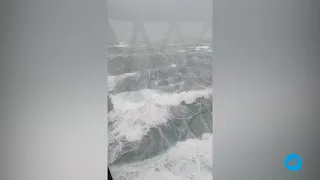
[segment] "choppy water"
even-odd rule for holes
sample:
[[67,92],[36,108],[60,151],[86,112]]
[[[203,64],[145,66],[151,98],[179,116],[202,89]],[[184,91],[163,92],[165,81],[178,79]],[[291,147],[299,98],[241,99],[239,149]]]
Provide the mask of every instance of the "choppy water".
[[206,179],[212,179],[212,77],[212,72],[211,58],[182,57],[178,58],[152,58],[147,59],[129,59],[121,58],[117,61],[114,59],[108,63],[108,86],[109,96],[114,109],[108,113],[108,161],[111,172],[115,179],[122,180],[166,179],[170,180],[191,179],[195,180]]

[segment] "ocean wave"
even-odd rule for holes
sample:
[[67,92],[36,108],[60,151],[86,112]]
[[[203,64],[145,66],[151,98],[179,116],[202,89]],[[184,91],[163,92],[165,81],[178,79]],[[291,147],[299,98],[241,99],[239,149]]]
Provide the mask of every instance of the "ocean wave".
[[[143,90],[135,92],[125,92],[110,96],[115,110],[108,113],[109,127],[109,162],[112,163],[118,160],[125,159],[124,161],[144,159],[154,155],[160,151],[164,151],[178,141],[187,138],[200,136],[205,132],[212,132],[211,101],[212,89],[206,89],[204,90],[184,92],[171,94],[149,90]],[[171,134],[170,138],[166,137]]]
[[165,90],[169,92],[178,92],[186,90],[198,89],[202,89],[211,86],[212,82],[211,71],[211,65],[202,64],[198,64],[190,66],[176,66],[174,64],[168,67],[164,68],[151,69],[139,72],[131,73],[127,73],[116,76],[108,76],[108,91],[112,93],[117,93],[127,91],[134,91],[142,89],[154,89]]
[[160,180],[168,179],[173,180],[195,180],[212,179],[212,134],[208,133],[203,135],[201,139],[188,139],[184,141],[180,141],[174,146],[169,149],[163,153],[156,156],[152,158],[142,161],[119,165],[112,166],[111,168],[112,174],[116,180],[147,180],[151,179]]
[[108,101],[112,105],[108,114],[108,163],[114,178],[120,180],[157,179],[164,180],[191,179],[195,180],[206,179],[212,179],[212,89],[212,63],[209,57],[151,55],[151,56],[116,57],[108,61]]
[[208,88],[201,90],[195,90],[185,91],[178,93],[172,93],[162,92],[158,90],[143,89],[143,90],[128,92],[124,92],[113,95],[111,95],[111,100],[115,109],[121,111],[131,109],[135,109],[147,104],[149,102],[153,102],[154,104],[163,105],[169,105],[176,106],[184,102],[188,104],[193,103],[196,99],[201,97],[208,98],[212,95],[212,89]]

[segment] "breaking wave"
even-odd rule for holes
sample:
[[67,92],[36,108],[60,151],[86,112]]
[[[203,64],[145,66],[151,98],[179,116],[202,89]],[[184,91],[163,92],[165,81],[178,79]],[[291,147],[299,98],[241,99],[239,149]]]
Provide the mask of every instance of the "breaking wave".
[[[206,179],[212,179],[212,91],[211,87],[212,83],[212,70],[210,60],[192,57],[188,59],[181,59],[174,61],[167,61],[161,64],[158,59],[152,61],[142,67],[139,67],[141,59],[131,59],[131,61],[111,62],[107,65],[113,65],[111,73],[108,77],[108,94],[114,108],[108,114],[108,161],[111,172],[116,180],[142,179],[165,179],[180,180],[191,179],[195,180]],[[134,64],[135,68],[127,69]],[[148,69],[144,66],[150,66]]]

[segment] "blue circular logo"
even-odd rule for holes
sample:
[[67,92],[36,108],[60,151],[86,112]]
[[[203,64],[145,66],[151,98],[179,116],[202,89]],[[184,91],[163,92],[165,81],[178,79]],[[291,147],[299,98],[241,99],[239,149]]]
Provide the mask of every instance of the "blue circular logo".
[[285,160],[285,165],[288,170],[293,171],[297,171],[302,169],[302,158],[297,154],[290,154]]

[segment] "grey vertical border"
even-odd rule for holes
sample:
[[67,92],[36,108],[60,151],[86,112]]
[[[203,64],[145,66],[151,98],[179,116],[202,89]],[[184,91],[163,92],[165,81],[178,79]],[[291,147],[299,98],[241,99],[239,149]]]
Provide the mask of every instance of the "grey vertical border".
[[0,180],[15,180],[19,179],[30,180],[62,180],[69,179],[86,180],[91,179],[100,180],[105,179],[105,144],[104,140],[105,126],[104,115],[105,95],[105,73],[104,68],[106,56],[104,46],[106,42],[106,32],[105,23],[106,15],[105,0],[95,0],[91,1],[83,0],[5,0],[0,2],[0,39],[0,75],[0,106]]
[[[104,48],[106,56],[104,63],[105,63],[104,65],[105,69],[104,70],[105,90],[105,107],[104,111],[105,115],[105,131],[104,135],[105,151],[105,158],[104,156],[105,162],[105,173],[104,178],[105,180],[109,180],[108,175],[108,121],[107,117],[108,113],[108,47],[107,49],[108,41],[108,27],[109,24],[107,24],[106,27],[106,35],[105,33],[106,39]],[[108,23],[108,0],[104,0],[105,4],[106,19],[103,21]]]
[[214,144],[216,135],[216,125],[215,127],[216,121],[216,114],[215,105],[216,107],[215,98],[215,90],[214,92],[215,87],[214,82],[216,73],[215,72],[214,63],[215,65],[215,55],[216,51],[215,38],[215,33],[214,35],[216,25],[215,25],[214,21],[215,13],[214,7],[216,6],[214,5],[216,0],[212,0],[212,36],[211,34],[212,40],[212,50],[213,48],[212,55],[212,93],[212,127],[213,132],[212,145],[212,154],[213,152],[212,159],[212,167],[213,165],[212,172],[212,179],[215,179],[215,174],[214,176],[215,169],[214,171],[215,166],[215,162],[214,160],[215,158],[214,153],[215,146]]
[[[319,7],[319,1],[313,0],[214,0],[213,20],[214,56],[213,64],[214,110],[215,114],[214,123],[214,179],[219,180],[271,180],[284,180],[288,179],[295,180],[307,179],[312,180],[320,179],[320,159],[319,154],[320,146],[318,142],[320,135],[320,115],[319,110],[320,74]],[[296,172],[288,171],[284,164],[285,157],[293,152],[301,155],[304,161],[302,171]]]

